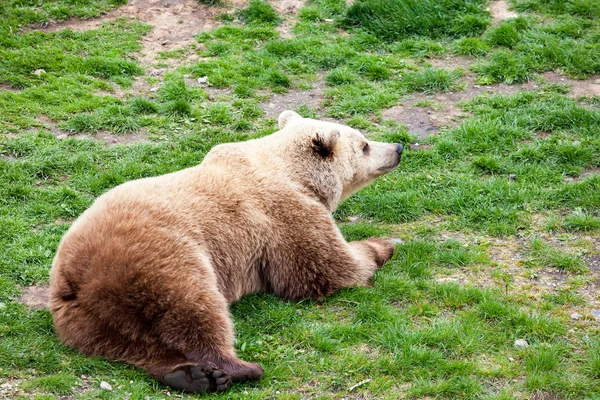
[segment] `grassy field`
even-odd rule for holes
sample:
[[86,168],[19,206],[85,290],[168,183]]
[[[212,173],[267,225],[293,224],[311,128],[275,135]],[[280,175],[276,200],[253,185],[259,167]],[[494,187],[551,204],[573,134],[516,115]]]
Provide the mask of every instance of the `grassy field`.
[[[234,386],[228,393],[204,397],[263,399],[451,398],[456,399],[600,399],[600,3],[596,0],[511,0],[510,19],[488,12],[486,0],[355,0],[311,0],[288,12],[260,0],[208,6],[184,0],[213,19],[211,28],[199,33],[191,45],[164,47],[164,51],[148,54],[145,39],[155,29],[151,23],[132,20],[118,13],[123,0],[7,0],[0,7],[0,398],[90,398],[139,400],[197,396],[170,392],[134,367],[81,355],[56,341],[48,309],[27,307],[20,297],[30,286],[44,287],[57,244],[70,225],[100,194],[128,180],[161,174],[198,164],[213,145],[263,136],[276,130],[276,114],[290,105],[304,116],[342,121],[379,140],[404,143],[407,149],[402,165],[341,205],[335,216],[347,240],[378,236],[397,239],[396,256],[376,274],[373,287],[343,291],[320,302],[283,302],[267,294],[248,296],[233,306],[238,355],[265,368],[262,382]],[[416,133],[408,112],[443,119],[423,136]],[[60,20],[105,18],[105,22],[87,30],[61,29]],[[528,346],[514,346],[522,338]]]

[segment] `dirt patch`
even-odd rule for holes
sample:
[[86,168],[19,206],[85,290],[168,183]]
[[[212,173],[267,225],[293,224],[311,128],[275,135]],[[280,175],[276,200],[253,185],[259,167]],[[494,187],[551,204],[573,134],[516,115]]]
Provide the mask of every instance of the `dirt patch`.
[[17,92],[19,91],[15,89],[10,86],[10,85],[6,83],[1,83],[0,81],[0,92]]
[[160,52],[181,49],[196,43],[194,36],[200,32],[212,29],[220,24],[214,19],[223,9],[203,5],[194,0],[130,0],[128,4],[110,12],[99,18],[91,20],[82,20],[74,19],[58,22],[52,21],[36,28],[49,32],[70,29],[74,31],[84,31],[99,28],[103,23],[120,18],[130,18],[144,22],[152,26],[152,30],[143,38],[143,49],[140,55],[141,62],[145,64],[154,62]]
[[22,288],[22,295],[18,298],[18,302],[24,304],[32,309],[36,309],[47,308],[48,306],[50,295],[50,291],[49,286],[42,285],[38,287],[37,285]]
[[294,110],[303,104],[315,110],[320,113],[324,110],[321,104],[323,100],[324,84],[322,81],[318,81],[311,90],[290,90],[289,92],[281,94],[273,94],[268,103],[261,104],[266,117],[270,117],[277,118],[282,111],[289,110]]
[[571,89],[571,97],[592,96],[600,96],[600,76],[597,75],[585,80],[576,80],[568,78],[554,72],[547,72],[542,75],[545,80],[551,83],[561,83],[570,85]]
[[[532,81],[521,84],[508,85],[503,83],[484,86],[476,84],[476,75],[469,71],[470,65],[476,60],[464,57],[443,59],[434,58],[427,61],[434,67],[455,69],[459,68],[465,71],[465,75],[461,80],[464,90],[433,94],[415,94],[401,104],[386,110],[382,114],[383,118],[393,119],[409,128],[409,132],[416,135],[420,141],[437,132],[443,127],[456,127],[462,119],[468,115],[460,110],[457,103],[469,100],[482,93],[511,95],[521,91],[534,90],[541,86]],[[596,76],[586,80],[576,80],[568,78],[554,72],[548,72],[541,75],[547,83],[561,83],[570,85],[571,89],[570,97],[575,98],[583,96],[600,96],[600,78]],[[415,106],[415,104],[424,101],[433,102],[438,106],[433,108]]]
[[561,398],[554,394],[543,392],[534,392],[529,399],[532,400],[561,400]]
[[293,37],[291,31],[295,23],[295,17],[300,9],[306,4],[306,0],[281,0],[277,1],[272,1],[273,6],[282,17],[284,22],[277,26],[276,31],[280,34],[281,38],[285,39],[289,39]]
[[492,16],[495,23],[497,23],[511,18],[515,18],[518,16],[516,12],[509,10],[509,4],[507,0],[499,0],[495,1],[491,1],[489,5],[488,10]]
[[592,168],[590,169],[586,169],[577,177],[566,177],[564,178],[565,182],[575,182],[580,181],[589,177],[600,175],[600,168]]
[[148,136],[147,129],[141,128],[138,132],[120,135],[116,135],[109,133],[111,132],[103,131],[98,132],[94,135],[86,135],[82,134],[74,135],[71,137],[82,139],[91,139],[105,142],[107,148],[119,144],[129,144],[136,143],[145,142],[149,141]]
[[419,107],[414,104],[424,99],[416,97],[406,102],[402,105],[396,106],[383,112],[382,117],[386,119],[392,119],[407,126],[411,134],[416,135],[419,141],[423,141],[429,136],[439,131],[439,129],[445,126],[456,126],[463,116],[461,110],[454,104],[443,104],[441,109],[434,110],[426,107]]

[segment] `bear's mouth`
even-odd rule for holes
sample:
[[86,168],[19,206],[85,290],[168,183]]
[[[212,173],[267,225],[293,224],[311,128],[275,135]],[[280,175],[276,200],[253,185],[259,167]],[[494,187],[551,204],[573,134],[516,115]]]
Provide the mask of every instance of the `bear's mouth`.
[[380,167],[377,171],[382,174],[389,172],[397,168],[401,160],[401,157],[398,157],[397,161],[392,165],[384,166],[385,167]]

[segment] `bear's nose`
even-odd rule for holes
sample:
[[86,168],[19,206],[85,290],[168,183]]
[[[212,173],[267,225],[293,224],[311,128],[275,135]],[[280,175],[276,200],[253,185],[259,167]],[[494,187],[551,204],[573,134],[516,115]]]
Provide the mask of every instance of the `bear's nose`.
[[396,150],[397,154],[400,155],[402,154],[403,150],[403,146],[402,144],[398,144]]

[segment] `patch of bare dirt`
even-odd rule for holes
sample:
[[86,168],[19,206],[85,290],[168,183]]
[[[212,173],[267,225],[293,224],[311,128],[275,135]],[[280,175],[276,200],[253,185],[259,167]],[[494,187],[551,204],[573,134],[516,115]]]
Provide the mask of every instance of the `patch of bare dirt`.
[[275,28],[283,39],[288,39],[293,36],[291,31],[295,22],[295,17],[300,9],[306,4],[306,0],[281,0],[277,1],[272,1],[273,6],[277,11],[283,18],[283,22]]
[[554,72],[547,72],[542,75],[545,80],[552,83],[561,83],[571,85],[571,97],[592,96],[600,96],[600,76],[594,76],[588,79],[582,80],[576,80],[568,78]]
[[[482,93],[495,94],[513,94],[519,91],[536,89],[538,85],[532,82],[516,85],[497,84],[488,86],[475,85],[474,80],[465,79],[466,90],[432,94],[416,94],[399,105],[383,111],[382,118],[392,119],[408,127],[409,132],[417,136],[419,140],[423,140],[432,134],[436,133],[443,127],[456,127],[468,114],[462,111],[458,105],[459,102],[466,101]],[[415,105],[424,101],[429,101],[436,105],[434,108]]]
[[39,309],[48,307],[49,299],[49,295],[50,291],[49,286],[43,285],[38,286],[37,285],[22,288],[22,295],[18,298],[18,302],[24,304],[32,309]]
[[0,82],[0,92],[4,92],[2,91],[9,92],[16,92],[19,91],[15,89],[10,86],[9,84]]
[[267,103],[261,104],[266,116],[269,117],[277,118],[282,111],[289,110],[294,110],[303,104],[315,110],[320,113],[324,110],[321,104],[323,102],[324,84],[320,79],[310,90],[290,90],[289,92],[280,94],[273,94]]
[[565,182],[575,182],[580,181],[589,177],[600,175],[600,168],[589,168],[591,169],[586,169],[577,177],[566,177],[564,178]]
[[549,393],[545,392],[534,392],[529,399],[530,400],[561,400],[561,398],[554,394]]
[[489,2],[488,10],[492,16],[495,23],[497,23],[509,19],[518,17],[517,13],[509,9],[509,4],[507,0],[498,0]]
[[[466,73],[461,80],[464,90],[460,90],[433,94],[414,94],[401,104],[386,110],[382,114],[383,118],[393,119],[409,128],[409,132],[416,135],[420,141],[437,132],[443,127],[456,127],[462,119],[469,115],[461,111],[457,103],[469,100],[482,93],[511,95],[523,91],[538,89],[540,85],[533,81],[520,84],[509,85],[504,83],[483,86],[476,84],[476,75],[469,71],[470,66],[476,60],[466,57],[454,57],[450,58],[433,58],[426,61],[437,68],[460,69]],[[600,77],[596,76],[585,80],[576,80],[568,78],[554,72],[543,73],[541,78],[550,83],[561,83],[570,85],[571,89],[570,97],[575,98],[583,96],[600,96]],[[437,107],[421,107],[414,105],[424,101],[433,102]]]
[[14,378],[2,378],[0,381],[0,399],[13,399],[19,397],[24,394],[20,388],[20,385],[23,380]]
[[145,142],[149,141],[148,136],[147,129],[141,128],[138,132],[119,135],[114,135],[109,132],[105,131],[101,131],[93,135],[86,135],[82,134],[74,135],[71,137],[90,139],[102,141],[106,144],[106,147],[110,147],[119,144],[127,144]]
[[559,248],[570,253],[589,254],[583,257],[590,270],[584,285],[574,284],[573,275],[553,268],[532,266],[528,263],[529,257],[527,253],[528,237],[493,238],[456,232],[445,232],[441,234],[442,238],[455,238],[466,246],[479,245],[484,247],[491,261],[491,265],[477,266],[441,271],[436,280],[440,282],[455,282],[461,285],[474,285],[480,287],[494,287],[506,290],[506,284],[501,275],[509,277],[508,292],[520,294],[534,300],[542,299],[548,295],[558,295],[564,292],[573,290],[584,299],[584,303],[560,306],[566,315],[576,313],[583,317],[573,320],[579,327],[596,323],[592,313],[600,309],[600,298],[597,293],[600,288],[600,255],[596,249],[600,249],[600,236],[583,233],[570,233],[567,241],[564,234],[544,232],[541,226],[543,218],[535,214],[532,223],[532,230],[536,232],[544,242],[554,248]]
[[220,24],[214,19],[222,10],[218,8],[203,5],[195,0],[130,0],[127,4],[97,19],[85,20],[74,19],[58,22],[52,21],[36,28],[46,31],[57,31],[65,29],[70,29],[74,31],[84,31],[99,28],[103,23],[124,17],[142,21],[152,26],[152,30],[143,38],[143,49],[140,56],[142,63],[147,64],[153,62],[160,52],[181,49],[196,43],[194,36],[200,32],[212,29]]

